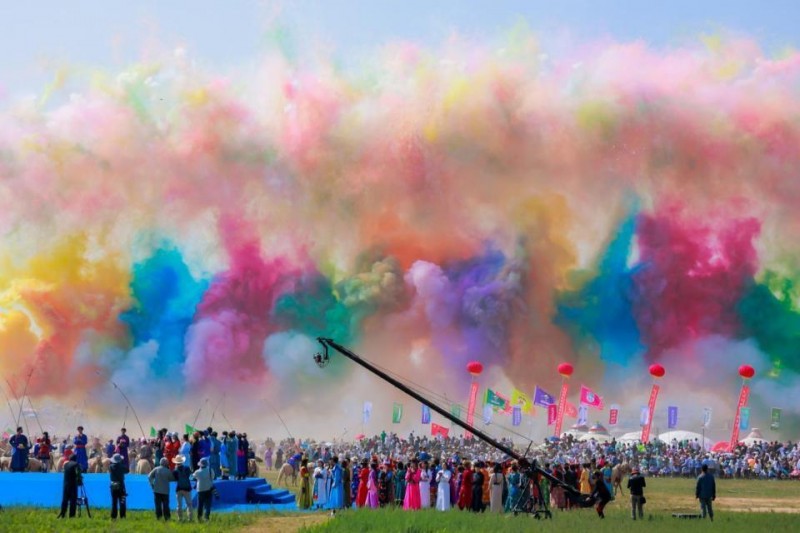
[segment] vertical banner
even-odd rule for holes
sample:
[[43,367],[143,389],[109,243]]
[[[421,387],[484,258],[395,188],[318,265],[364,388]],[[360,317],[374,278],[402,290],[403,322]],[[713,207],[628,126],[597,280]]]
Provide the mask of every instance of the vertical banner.
[[609,426],[615,426],[618,424],[619,406],[617,405],[611,405],[609,412],[609,420],[608,422]]
[[771,417],[770,430],[777,430],[780,428],[781,410],[780,408],[771,408]]
[[489,425],[491,423],[493,411],[494,411],[492,405],[486,403],[483,407],[483,421],[485,425]]
[[577,426],[583,426],[588,424],[588,406],[584,404],[581,404],[578,409],[578,415]]
[[522,414],[522,406],[518,405],[513,406],[512,419],[512,426],[518,426],[521,424]]
[[649,441],[652,424],[653,415],[655,412],[658,394],[660,390],[660,386],[658,384],[654,383],[652,387],[648,405],[648,410],[646,423],[643,427],[641,437],[641,441],[646,444]]
[[740,426],[740,430],[748,430],[750,426],[750,407],[741,407]]
[[704,428],[708,428],[710,424],[712,416],[712,408],[706,406],[703,410],[703,426]]
[[647,406],[642,406],[640,412],[640,426],[643,427],[648,423],[649,417],[649,410]]
[[362,418],[362,422],[365,424],[369,423],[371,417],[373,406],[371,402],[365,401],[363,405]]
[[392,423],[397,424],[401,422],[403,411],[403,405],[399,403],[394,403],[393,408]]
[[729,444],[729,448],[731,451],[738,447],[742,408],[746,406],[749,398],[749,387],[745,382],[741,389],[737,406],[736,413],[732,429],[732,432]]
[[[472,381],[470,391],[467,412],[467,424],[474,425],[474,414],[477,401],[478,391],[478,384],[476,381]],[[466,439],[467,438],[471,438],[472,434],[467,430],[464,435]]]
[[558,408],[556,404],[550,404],[547,408],[547,426],[553,425],[556,421],[557,417]]
[[429,424],[431,420],[431,411],[429,406],[423,404],[422,406],[421,421],[422,424]]
[[678,422],[678,406],[668,406],[668,429],[676,429]]
[[556,421],[554,434],[556,437],[560,437],[563,424],[563,420],[566,407],[568,390],[568,384],[565,379],[562,383],[562,386],[559,399],[557,417]]

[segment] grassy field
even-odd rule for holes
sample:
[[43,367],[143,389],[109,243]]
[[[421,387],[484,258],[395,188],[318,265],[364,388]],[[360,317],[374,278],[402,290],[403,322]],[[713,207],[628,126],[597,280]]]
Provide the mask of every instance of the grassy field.
[[[453,532],[468,531],[517,532],[535,528],[544,531],[580,530],[626,532],[647,529],[648,533],[655,531],[797,531],[800,509],[800,483],[760,481],[718,481],[715,522],[675,519],[671,513],[698,511],[693,495],[694,481],[679,479],[649,479],[644,523],[630,520],[627,497],[620,496],[606,508],[606,520],[600,520],[591,509],[569,512],[554,512],[554,520],[536,521],[526,516],[494,515],[478,515],[456,511],[441,513],[429,510],[413,513],[394,510],[351,510],[339,512],[333,520],[325,513],[267,514],[213,513],[211,523],[200,526],[172,522],[168,524],[156,522],[152,512],[131,512],[125,521],[112,522],[108,517],[108,509],[96,509],[93,519],[83,518],[68,521],[56,520],[56,510],[24,509],[7,509],[0,514],[0,530],[51,531],[107,531],[111,532],[144,531],[207,531],[287,533],[299,531],[314,533],[366,531],[397,532]],[[275,485],[276,474],[268,473],[264,476]]]

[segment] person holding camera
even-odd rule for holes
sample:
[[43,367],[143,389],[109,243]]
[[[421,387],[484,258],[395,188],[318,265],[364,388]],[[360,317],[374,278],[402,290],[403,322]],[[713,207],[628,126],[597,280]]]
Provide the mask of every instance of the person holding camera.
[[169,521],[170,517],[169,498],[169,494],[170,482],[173,481],[173,473],[168,467],[168,462],[166,458],[162,458],[158,467],[151,471],[148,476],[154,494],[155,512],[158,521],[163,517],[165,521]]
[[109,468],[111,498],[112,502],[111,515],[111,520],[116,520],[119,511],[119,517],[122,519],[126,518],[126,499],[125,474],[129,473],[129,469],[120,453],[112,455]]
[[78,491],[78,487],[82,484],[81,469],[73,454],[64,465],[62,501],[61,506],[61,511],[57,518],[65,518],[68,506],[69,508],[69,518],[74,518],[76,513]]
[[640,471],[638,467],[633,467],[632,471],[627,483],[627,488],[629,489],[631,498],[631,511],[633,520],[636,520],[638,514],[639,519],[643,520],[643,506],[646,502],[644,494],[644,489],[646,486],[646,482],[644,477],[640,475]]
[[203,513],[206,521],[210,520],[211,504],[212,496],[214,488],[213,481],[215,477],[213,472],[209,467],[209,463],[208,458],[202,458],[199,462],[199,468],[192,474],[192,478],[196,480],[197,484],[198,506],[198,522],[203,521]]

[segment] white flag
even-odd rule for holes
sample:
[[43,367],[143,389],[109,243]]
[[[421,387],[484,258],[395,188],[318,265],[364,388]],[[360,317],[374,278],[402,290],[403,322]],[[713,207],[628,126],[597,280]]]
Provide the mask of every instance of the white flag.
[[649,412],[649,407],[647,406],[643,406],[641,407],[640,416],[640,426],[644,427],[645,426],[646,426],[649,420],[650,413]]
[[706,407],[703,411],[703,426],[704,428],[708,428],[710,424],[712,415],[712,410],[710,407]]
[[583,425],[587,425],[588,421],[588,406],[581,404],[579,407],[577,425],[581,426]]
[[363,423],[365,424],[369,423],[369,421],[371,417],[373,406],[371,402],[365,401],[363,405]]

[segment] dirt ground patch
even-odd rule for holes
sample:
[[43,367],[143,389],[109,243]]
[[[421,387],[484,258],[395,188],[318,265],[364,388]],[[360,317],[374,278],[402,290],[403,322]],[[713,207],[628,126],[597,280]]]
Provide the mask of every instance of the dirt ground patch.
[[305,514],[303,515],[279,516],[266,516],[259,518],[257,522],[241,530],[248,533],[294,533],[298,531],[302,528],[322,523],[329,519],[328,514]]

